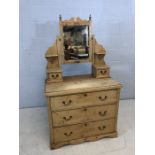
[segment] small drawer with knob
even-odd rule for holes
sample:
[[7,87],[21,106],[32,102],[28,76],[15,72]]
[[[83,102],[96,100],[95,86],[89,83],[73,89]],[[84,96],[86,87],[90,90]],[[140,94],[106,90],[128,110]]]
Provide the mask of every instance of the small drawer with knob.
[[116,106],[114,105],[107,105],[103,106],[103,105],[101,106],[89,107],[85,107],[78,109],[71,110],[65,111],[52,112],[53,122],[53,126],[55,127],[67,125],[76,124],[82,122],[94,121],[98,120],[102,120],[110,118],[114,118],[116,114]]
[[47,75],[48,79],[47,77],[47,82],[57,82],[62,81],[62,77],[61,72],[52,72],[48,73],[48,77]]
[[102,66],[98,65],[100,66],[92,66],[93,76],[96,78],[106,78],[110,77],[110,68],[106,65],[100,65]]
[[101,69],[102,68],[98,69],[97,70],[97,76],[96,74],[97,78],[104,77],[109,77],[109,68],[105,68]]

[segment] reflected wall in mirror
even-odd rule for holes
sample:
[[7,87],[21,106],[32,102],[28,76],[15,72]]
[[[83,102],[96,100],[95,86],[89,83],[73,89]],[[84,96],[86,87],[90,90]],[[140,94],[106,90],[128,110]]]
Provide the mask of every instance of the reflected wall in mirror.
[[65,60],[71,60],[88,59],[89,57],[89,27],[87,25],[83,25],[81,26],[65,26],[63,27],[64,39],[64,54]]

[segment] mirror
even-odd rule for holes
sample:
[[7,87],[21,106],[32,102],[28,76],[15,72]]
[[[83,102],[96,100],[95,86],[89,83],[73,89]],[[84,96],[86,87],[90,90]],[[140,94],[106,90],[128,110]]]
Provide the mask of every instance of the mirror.
[[89,27],[86,25],[78,26],[65,26],[63,27],[64,39],[64,54],[65,60],[71,60],[88,59],[89,57]]

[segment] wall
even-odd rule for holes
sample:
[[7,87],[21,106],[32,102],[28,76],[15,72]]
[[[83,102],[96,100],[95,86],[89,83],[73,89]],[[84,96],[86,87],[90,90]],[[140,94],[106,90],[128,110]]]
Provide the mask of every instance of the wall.
[[[48,47],[52,45],[55,40],[57,35],[59,35],[58,18],[59,14],[61,14],[63,19],[78,16],[84,19],[88,19],[90,13],[92,15],[93,27],[93,32],[95,35],[98,42],[102,44],[107,49],[107,54],[105,59],[107,63],[111,68],[111,76],[115,79],[119,81],[123,84],[123,88],[121,94],[121,99],[134,98],[134,74],[135,76],[134,67],[134,0],[77,0],[79,1],[71,0],[20,0],[20,73],[20,108],[26,107],[39,106],[44,106],[46,102],[44,95],[44,86],[46,61],[44,55]],[[70,66],[70,65],[63,66],[64,75],[78,74],[83,73],[90,73],[90,64],[84,64],[85,67],[81,67],[77,65]]]

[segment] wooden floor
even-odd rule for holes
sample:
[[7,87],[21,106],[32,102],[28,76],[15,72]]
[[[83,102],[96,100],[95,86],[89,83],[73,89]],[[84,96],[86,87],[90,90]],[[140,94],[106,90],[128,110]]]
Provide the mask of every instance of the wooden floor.
[[111,138],[103,139],[93,142],[86,142],[81,144],[75,145],[70,145],[59,148],[61,149],[54,150],[50,150],[49,141],[49,132],[47,116],[47,111],[46,107],[30,108],[20,109],[20,155],[134,155],[134,141],[135,143],[134,136],[134,124],[135,126],[134,109],[135,107],[134,100],[121,100],[120,103],[119,113],[118,126],[118,137],[116,138]]

